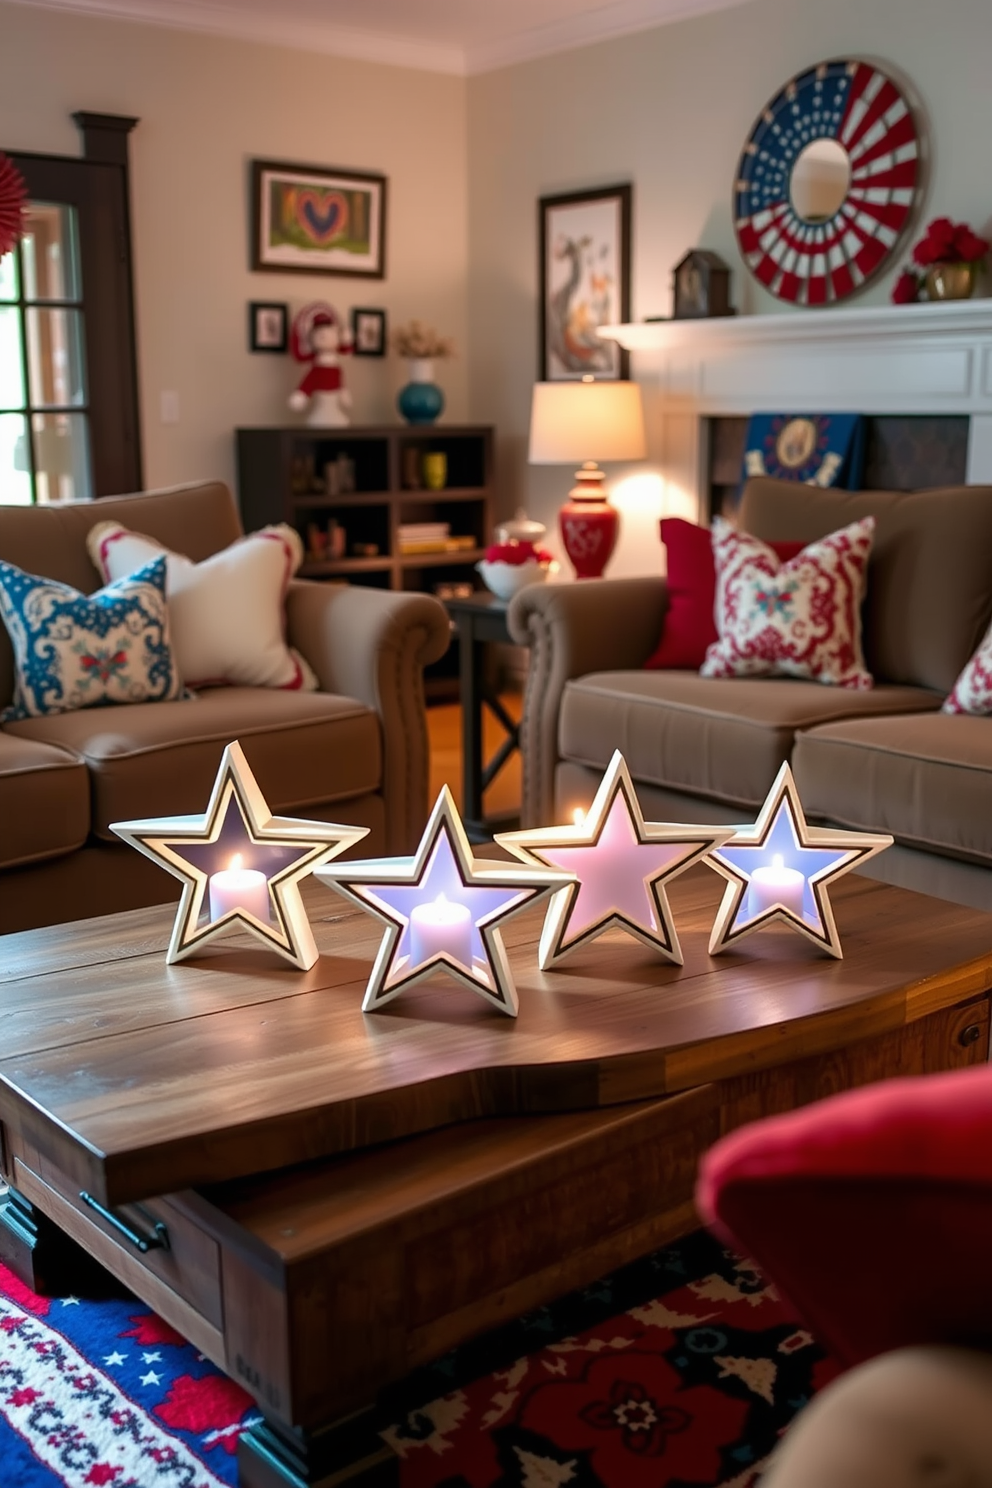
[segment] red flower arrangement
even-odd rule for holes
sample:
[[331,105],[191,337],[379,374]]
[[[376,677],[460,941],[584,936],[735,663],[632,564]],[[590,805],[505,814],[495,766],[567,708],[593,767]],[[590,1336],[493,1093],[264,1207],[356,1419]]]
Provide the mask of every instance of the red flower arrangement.
[[22,235],[24,228],[24,207],[27,193],[23,177],[6,155],[0,152],[0,258],[4,257],[14,246]]
[[939,265],[981,265],[990,247],[989,242],[977,234],[965,223],[955,224],[950,218],[942,217],[930,222],[923,237],[912,250],[913,261],[924,273],[919,273],[908,267],[901,272],[893,288],[891,299],[896,304],[912,303],[918,301],[925,282],[925,271]]
[[989,250],[989,242],[975,234],[967,224],[955,224],[948,218],[937,218],[930,223],[922,240],[914,247],[912,255],[915,263],[925,269],[937,264],[964,263],[976,263],[982,260]]
[[552,561],[552,555],[548,550],[536,548],[530,541],[512,541],[505,543],[494,544],[486,548],[485,557],[486,562],[502,562],[518,567],[529,561],[534,560],[543,565]]

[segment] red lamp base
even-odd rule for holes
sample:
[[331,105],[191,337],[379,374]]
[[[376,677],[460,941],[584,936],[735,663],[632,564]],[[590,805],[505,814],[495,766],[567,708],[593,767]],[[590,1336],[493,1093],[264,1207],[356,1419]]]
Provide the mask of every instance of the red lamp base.
[[614,550],[619,530],[619,515],[609,502],[602,488],[604,474],[594,462],[587,462],[576,474],[577,483],[559,513],[559,525],[565,551],[579,578],[599,578]]

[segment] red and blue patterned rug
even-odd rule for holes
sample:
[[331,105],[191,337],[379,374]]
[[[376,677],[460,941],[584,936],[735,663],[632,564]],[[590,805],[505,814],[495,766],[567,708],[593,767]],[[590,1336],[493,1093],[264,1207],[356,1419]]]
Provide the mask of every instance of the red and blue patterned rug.
[[[768,1283],[706,1234],[698,1233],[552,1305],[468,1344],[388,1390],[380,1403],[382,1434],[400,1457],[403,1488],[752,1488],[768,1454],[797,1411],[838,1371]],[[237,1481],[235,1450],[238,1434],[255,1416],[254,1402],[136,1299],[39,1299],[0,1266],[0,1484],[20,1488],[217,1488]]]

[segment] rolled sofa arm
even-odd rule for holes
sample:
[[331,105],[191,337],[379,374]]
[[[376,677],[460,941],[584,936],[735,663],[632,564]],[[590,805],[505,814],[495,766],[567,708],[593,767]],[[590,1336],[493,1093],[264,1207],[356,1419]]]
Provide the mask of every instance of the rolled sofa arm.
[[667,582],[661,577],[586,580],[568,584],[530,585],[519,591],[510,604],[507,621],[512,638],[530,651],[520,738],[523,763],[523,823],[527,826],[551,823],[554,804],[554,774],[558,760],[558,716],[565,684],[571,679],[591,672],[641,668],[658,643],[668,602]]
[[427,594],[390,592],[356,585],[295,581],[287,594],[288,641],[300,651],[317,675],[322,690],[357,699],[380,716],[383,751],[383,791],[389,853],[406,853],[414,849],[427,819],[429,754],[423,687],[423,666],[440,658],[448,647],[451,632],[448,614],[437,600]]

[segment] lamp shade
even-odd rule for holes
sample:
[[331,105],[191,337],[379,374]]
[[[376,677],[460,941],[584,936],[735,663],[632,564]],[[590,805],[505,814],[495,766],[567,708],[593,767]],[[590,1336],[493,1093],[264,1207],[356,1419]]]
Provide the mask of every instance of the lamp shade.
[[564,464],[588,461],[634,460],[643,458],[646,452],[643,410],[640,386],[632,381],[589,381],[538,382],[533,389],[530,430],[529,461],[536,464]]

